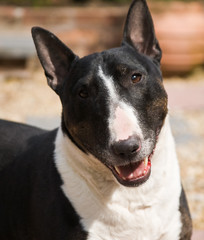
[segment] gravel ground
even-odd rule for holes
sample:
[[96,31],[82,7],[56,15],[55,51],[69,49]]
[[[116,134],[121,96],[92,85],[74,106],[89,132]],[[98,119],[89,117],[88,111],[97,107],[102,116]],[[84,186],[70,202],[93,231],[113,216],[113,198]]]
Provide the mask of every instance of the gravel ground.
[[[5,72],[0,74],[0,118],[23,122],[31,123],[43,126],[47,128],[51,128],[49,121],[54,127],[59,122],[61,111],[61,106],[58,97],[46,84],[46,80],[41,71],[36,71],[32,73],[28,72],[14,74],[11,72]],[[170,112],[172,126],[177,145],[177,150],[181,168],[181,172],[183,184],[186,190],[192,215],[194,226],[197,229],[204,229],[204,171],[203,173],[204,165],[203,157],[204,151],[204,108],[196,109],[179,109],[173,108]],[[191,85],[195,82],[188,78],[187,82]],[[171,79],[171,82],[167,81],[171,85],[172,81],[177,79]],[[17,78],[12,76],[16,75],[20,76]],[[201,78],[204,79],[204,72]]]

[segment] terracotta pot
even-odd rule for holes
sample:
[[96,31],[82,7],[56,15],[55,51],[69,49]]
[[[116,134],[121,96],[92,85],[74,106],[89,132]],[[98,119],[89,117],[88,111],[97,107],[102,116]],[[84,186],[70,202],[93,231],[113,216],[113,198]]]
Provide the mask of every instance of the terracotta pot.
[[155,26],[157,35],[159,39],[160,44],[163,51],[162,66],[164,72],[169,73],[182,72],[186,72],[192,70],[196,66],[204,63],[204,6],[198,3],[182,3],[174,2],[169,4],[167,8],[160,9],[159,13],[153,7]]

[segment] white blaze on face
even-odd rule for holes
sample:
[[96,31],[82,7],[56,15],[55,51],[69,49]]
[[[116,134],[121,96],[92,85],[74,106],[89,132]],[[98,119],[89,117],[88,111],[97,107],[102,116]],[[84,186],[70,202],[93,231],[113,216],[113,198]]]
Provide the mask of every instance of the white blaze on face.
[[130,109],[127,111],[129,109],[124,109],[118,106],[115,110],[114,114],[115,118],[113,119],[112,126],[113,130],[115,134],[116,141],[122,140],[126,140],[127,139],[134,134],[136,129],[134,128],[136,127],[135,124],[133,113]]
[[100,66],[98,72],[99,76],[103,81],[108,91],[109,95],[109,102],[110,114],[108,122],[109,122],[109,128],[111,139],[109,140],[114,141],[125,140],[129,138],[131,136],[135,134],[142,139],[142,133],[137,117],[136,111],[129,105],[120,99],[120,97],[116,90],[114,86],[113,78],[110,76],[106,76],[102,70]]

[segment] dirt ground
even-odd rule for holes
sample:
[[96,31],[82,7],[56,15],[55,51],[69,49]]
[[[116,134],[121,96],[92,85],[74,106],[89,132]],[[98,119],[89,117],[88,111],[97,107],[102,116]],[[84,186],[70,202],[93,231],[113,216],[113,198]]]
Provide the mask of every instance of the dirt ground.
[[[173,109],[170,112],[172,126],[177,145],[177,150],[181,168],[182,181],[186,190],[195,229],[204,229],[204,160],[203,156],[204,152],[204,109],[189,110],[183,109]],[[48,87],[42,70],[38,70],[31,72],[26,72],[17,73],[8,71],[0,73],[0,118],[23,122],[27,122],[35,124],[35,120],[38,119],[38,122],[44,122],[45,126],[49,120],[60,119],[61,109],[60,102],[57,95]],[[193,84],[195,78],[188,78],[188,83]],[[165,80],[167,85],[171,80]],[[201,77],[204,81],[204,73]],[[185,81],[185,79],[181,79],[181,81]],[[47,126],[48,129],[51,126]]]

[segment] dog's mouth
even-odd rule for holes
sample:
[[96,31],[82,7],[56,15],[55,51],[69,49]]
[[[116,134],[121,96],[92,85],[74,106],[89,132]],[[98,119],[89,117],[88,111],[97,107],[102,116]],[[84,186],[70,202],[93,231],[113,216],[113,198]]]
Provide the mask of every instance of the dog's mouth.
[[147,181],[150,175],[151,171],[151,155],[140,161],[121,166],[111,166],[110,168],[112,171],[117,180],[123,185],[128,186],[138,186],[143,183]]
[[109,166],[109,167],[113,174],[120,184],[121,184],[128,187],[136,187],[146,182],[149,178],[151,173],[152,159],[153,156],[156,148],[161,128],[158,128],[156,134],[156,141],[153,149],[150,155],[139,161],[133,162],[128,163],[130,164],[115,166]]
[[136,187],[144,183],[149,179],[151,172],[151,164],[152,166],[151,160],[155,150],[155,148],[154,148],[151,154],[140,161],[134,162],[132,162],[129,164],[118,166],[109,166],[114,176],[115,176],[119,183],[125,186],[130,187]]

